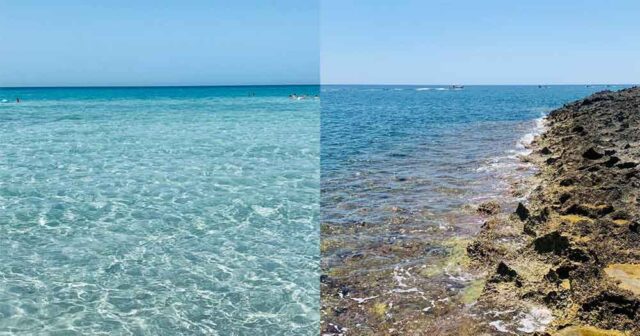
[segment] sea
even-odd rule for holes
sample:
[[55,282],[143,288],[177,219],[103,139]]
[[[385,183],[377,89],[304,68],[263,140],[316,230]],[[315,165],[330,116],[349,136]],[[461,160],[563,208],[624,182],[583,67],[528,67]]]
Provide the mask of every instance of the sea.
[[322,332],[327,335],[419,334],[429,329],[433,335],[448,334],[447,324],[463,323],[468,308],[482,289],[481,275],[462,268],[468,263],[465,247],[486,219],[476,213],[477,206],[487,200],[497,200],[508,213],[527,196],[525,180],[536,170],[520,158],[529,153],[528,144],[543,130],[545,114],[572,101],[602,90],[617,90],[625,86],[586,85],[548,86],[470,86],[460,87],[424,85],[420,86],[323,86],[321,116],[321,204]]
[[319,322],[319,249],[320,103],[318,86],[249,86],[241,87],[112,87],[90,88],[0,88],[0,134],[0,334],[59,335],[316,335]]

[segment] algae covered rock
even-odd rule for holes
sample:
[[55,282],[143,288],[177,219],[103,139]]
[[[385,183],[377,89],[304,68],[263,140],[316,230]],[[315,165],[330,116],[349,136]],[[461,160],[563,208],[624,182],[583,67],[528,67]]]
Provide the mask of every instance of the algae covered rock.
[[498,202],[491,200],[493,201],[488,201],[480,204],[477,209],[477,212],[481,214],[488,215],[493,215],[499,212],[501,208],[500,204]]

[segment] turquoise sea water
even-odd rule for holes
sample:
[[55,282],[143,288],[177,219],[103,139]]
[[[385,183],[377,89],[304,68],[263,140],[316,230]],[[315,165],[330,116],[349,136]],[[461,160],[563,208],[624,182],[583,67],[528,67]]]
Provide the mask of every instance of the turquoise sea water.
[[290,100],[288,94],[318,95],[318,86],[280,87],[178,88],[0,89],[0,99],[21,98],[21,103],[0,104],[0,333],[74,335],[316,335],[319,321],[318,294],[319,100]]
[[[481,226],[483,219],[475,211],[478,203],[491,199],[499,200],[507,210],[517,204],[513,185],[532,172],[517,157],[527,152],[525,145],[540,128],[539,118],[554,108],[601,90],[623,87],[583,86],[468,86],[461,90],[443,86],[323,86],[322,91],[321,174],[322,294],[326,309],[322,311],[323,332],[336,336],[345,328],[354,334],[385,334],[391,326],[400,334],[412,334],[416,330],[447,330],[447,324],[456,323],[464,305],[459,296],[477,279],[477,275],[458,272],[454,264],[464,253],[464,244]],[[380,319],[380,307],[384,307],[384,319]],[[439,316],[434,311],[448,311]]]

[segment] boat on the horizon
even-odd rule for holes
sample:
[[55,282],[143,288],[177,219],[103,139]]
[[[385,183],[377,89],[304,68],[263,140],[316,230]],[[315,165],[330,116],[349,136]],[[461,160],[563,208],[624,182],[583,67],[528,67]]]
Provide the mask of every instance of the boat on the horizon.
[[464,89],[464,85],[452,85],[451,88],[455,90],[459,90]]

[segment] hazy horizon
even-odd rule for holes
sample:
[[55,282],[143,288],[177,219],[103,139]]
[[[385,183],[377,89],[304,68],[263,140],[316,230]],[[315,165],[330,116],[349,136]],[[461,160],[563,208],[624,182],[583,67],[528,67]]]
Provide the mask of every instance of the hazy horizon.
[[324,0],[302,4],[289,0],[267,4],[249,0],[232,3],[199,0],[183,4],[169,2],[159,7],[148,1],[132,3],[120,0],[109,4],[87,4],[78,0],[65,0],[54,4],[32,0],[0,4],[0,53],[0,87],[133,87],[299,85],[620,85],[637,82],[640,77],[640,45],[633,38],[640,30],[634,13],[640,13],[640,4],[627,0],[608,6],[589,0],[578,6],[545,0],[526,4],[497,0],[479,3],[464,0],[456,2],[405,0],[401,5],[378,0],[367,2]]
[[528,84],[516,83],[510,83],[488,84],[480,83],[476,84],[454,83],[448,83],[444,84],[440,83],[432,84],[434,83],[404,83],[400,84],[386,83],[346,83],[348,84],[340,83],[321,83],[320,86],[422,86],[451,86],[455,85],[474,86],[580,86],[584,85],[593,86],[618,86],[637,85],[640,83],[532,83]]
[[525,85],[616,84],[637,82],[640,77],[640,45],[635,38],[640,32],[637,16],[640,11],[640,3],[626,0],[603,6],[601,2],[589,0],[577,4],[545,0],[524,3],[501,0],[478,2],[466,0],[450,2],[440,0],[428,1],[406,0],[401,3],[372,0],[366,3],[353,1],[323,0],[321,8],[321,82],[335,84],[386,84],[433,83],[473,85]]
[[311,84],[245,84],[229,85],[225,84],[181,85],[119,85],[65,86],[0,86],[1,89],[89,89],[93,88],[97,89],[104,88],[177,88],[217,88],[258,87],[274,87],[297,86],[390,86],[445,86],[460,85],[472,87],[477,86],[614,86],[635,86],[640,85],[640,83],[578,83],[556,84],[552,83],[528,84],[509,83],[503,84],[466,84],[462,83],[450,84],[414,83],[397,84],[379,83],[369,83],[365,84],[353,83],[349,84],[333,83]]
[[54,89],[61,88],[72,89],[77,88],[79,89],[94,88],[98,89],[103,88],[173,88],[177,87],[184,88],[206,88],[210,87],[212,88],[217,87],[222,88],[227,87],[231,88],[240,87],[272,87],[295,86],[321,86],[321,84],[307,84],[303,83],[299,84],[290,84],[287,83],[283,84],[199,84],[177,85],[100,85],[87,85],[67,86],[63,85],[55,86],[0,86],[0,88],[7,89]]
[[62,0],[55,3],[35,0],[0,3],[0,54],[0,87],[122,86],[176,86],[310,84],[319,83],[319,10],[317,2],[301,3],[290,0],[274,2],[260,2],[249,0],[231,2],[198,0],[188,2],[114,1],[107,3],[88,3],[77,0]]

